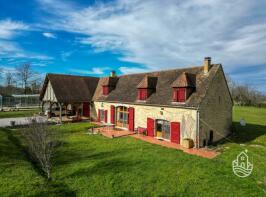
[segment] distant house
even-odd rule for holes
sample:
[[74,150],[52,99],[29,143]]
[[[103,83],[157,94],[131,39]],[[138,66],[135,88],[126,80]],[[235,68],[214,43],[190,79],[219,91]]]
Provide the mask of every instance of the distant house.
[[73,113],[79,114],[100,122],[114,124],[116,127],[131,130],[146,130],[149,136],[173,142],[173,143],[182,144],[182,139],[189,138],[193,140],[195,147],[205,146],[221,139],[228,135],[230,131],[232,120],[232,108],[233,104],[221,64],[211,64],[211,58],[205,58],[203,66],[146,73],[132,74],[117,76],[112,72],[110,76],[101,78],[51,74],[47,74],[40,97],[43,103],[49,103],[50,107],[54,104],[59,105],[60,108],[71,109]]

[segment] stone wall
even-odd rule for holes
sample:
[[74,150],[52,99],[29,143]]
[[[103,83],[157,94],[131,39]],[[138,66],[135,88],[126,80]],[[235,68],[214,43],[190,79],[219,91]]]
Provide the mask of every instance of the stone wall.
[[114,105],[115,107],[119,106],[132,107],[135,109],[135,128],[141,127],[146,128],[147,126],[147,118],[157,119],[161,119],[166,120],[170,122],[180,122],[180,130],[181,135],[180,139],[181,143],[183,138],[190,138],[194,140],[195,142],[196,138],[197,115],[197,111],[194,109],[173,108],[169,107],[160,107],[140,105],[125,104],[100,102],[94,102],[94,107],[92,107],[91,114],[93,116],[97,119],[97,115],[98,109],[101,109],[108,110],[108,122],[110,122],[110,109],[111,105]]
[[222,68],[221,66],[217,71],[216,75],[208,88],[206,96],[202,102],[199,109],[200,111],[200,122],[199,120],[200,126],[200,145],[202,146],[205,139],[207,144],[209,139],[210,131],[213,131],[213,142],[217,141],[227,136],[231,132],[232,118],[232,108],[233,104],[230,95]]

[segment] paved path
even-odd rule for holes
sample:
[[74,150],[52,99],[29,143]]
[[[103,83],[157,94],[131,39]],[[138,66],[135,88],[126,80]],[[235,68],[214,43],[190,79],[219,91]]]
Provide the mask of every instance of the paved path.
[[[11,126],[11,121],[15,121],[15,125],[25,125],[29,124],[31,119],[33,118],[31,117],[22,117],[18,118],[6,118],[0,119],[0,127],[6,127]],[[45,122],[47,121],[47,117],[38,116],[36,120],[39,122]]]

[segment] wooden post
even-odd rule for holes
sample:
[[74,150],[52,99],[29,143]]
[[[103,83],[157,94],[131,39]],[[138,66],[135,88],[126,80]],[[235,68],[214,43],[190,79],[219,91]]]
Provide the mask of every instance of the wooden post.
[[51,118],[52,112],[52,104],[50,100],[49,105],[49,109],[48,118]]
[[43,114],[44,110],[44,103],[46,102],[42,101],[41,104],[41,111]]
[[59,104],[60,112],[59,116],[60,120],[60,123],[62,123],[62,106],[60,102]]

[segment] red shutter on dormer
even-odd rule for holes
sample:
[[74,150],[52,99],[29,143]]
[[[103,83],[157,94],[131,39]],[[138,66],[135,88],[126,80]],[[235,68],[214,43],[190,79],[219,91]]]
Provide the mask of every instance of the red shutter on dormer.
[[177,94],[178,96],[177,92],[177,88],[173,88],[173,101],[176,102],[177,102]]
[[186,98],[185,96],[186,94],[186,88],[178,88],[178,102],[185,102]]
[[138,100],[146,100],[148,96],[148,90],[146,89],[138,89]]
[[109,93],[109,88],[110,87],[106,86],[101,87],[103,88],[103,95],[108,95]]
[[173,101],[176,102],[185,102],[186,100],[186,88],[173,88]]

